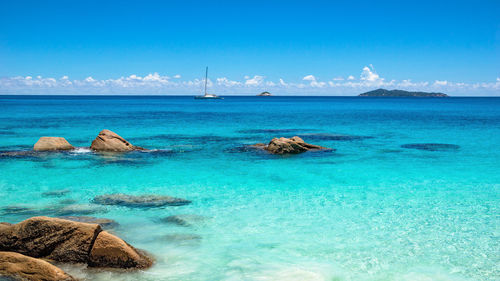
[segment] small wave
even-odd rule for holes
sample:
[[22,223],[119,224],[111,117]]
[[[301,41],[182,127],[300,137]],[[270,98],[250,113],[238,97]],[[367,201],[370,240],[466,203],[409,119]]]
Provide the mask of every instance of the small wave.
[[91,149],[87,147],[76,147],[75,149],[71,150],[71,153],[81,154],[84,153],[90,153],[91,151]]
[[138,152],[149,153],[157,153],[172,152],[172,150],[170,149],[152,149],[148,150],[138,150]]

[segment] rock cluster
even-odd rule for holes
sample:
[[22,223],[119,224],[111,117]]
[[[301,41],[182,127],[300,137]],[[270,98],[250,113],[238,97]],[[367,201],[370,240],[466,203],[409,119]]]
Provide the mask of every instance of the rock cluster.
[[[95,151],[102,152],[125,152],[137,150],[147,150],[141,147],[133,145],[117,134],[112,131],[106,129],[101,131],[98,135],[92,142],[90,148]],[[65,139],[61,137],[41,137],[35,144],[33,148],[34,151],[56,151],[71,150],[75,148]]]
[[[134,248],[118,237],[102,230],[98,224],[84,223],[55,218],[43,217],[34,217],[16,224],[0,223],[0,251],[9,252],[0,257],[0,272],[12,276],[22,275],[23,264],[31,263],[35,264],[32,270],[37,274],[52,274],[52,278],[28,279],[32,280],[73,280],[70,276],[53,266],[35,258],[41,258],[58,262],[85,263],[92,267],[125,268],[149,268],[152,264],[152,259],[143,252]],[[14,260],[21,265],[12,267],[10,260]]]
[[252,147],[260,148],[265,150],[273,154],[296,154],[308,151],[315,150],[331,150],[328,148],[324,147],[307,143],[298,136],[295,136],[291,138],[286,138],[282,137],[280,138],[275,138],[270,141],[269,144],[256,144]]

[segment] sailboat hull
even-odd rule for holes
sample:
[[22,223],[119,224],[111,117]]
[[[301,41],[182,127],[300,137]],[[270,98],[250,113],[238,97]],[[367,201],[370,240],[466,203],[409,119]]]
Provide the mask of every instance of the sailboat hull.
[[198,99],[223,99],[222,97],[216,96],[215,97],[209,96],[196,96],[193,98]]

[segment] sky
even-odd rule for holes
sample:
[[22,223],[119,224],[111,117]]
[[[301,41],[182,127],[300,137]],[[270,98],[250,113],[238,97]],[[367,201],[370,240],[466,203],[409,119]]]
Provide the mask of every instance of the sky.
[[201,94],[205,69],[209,65],[209,91],[217,94],[254,95],[266,90],[278,95],[354,95],[377,88],[434,91],[460,96],[500,96],[500,1],[282,1],[190,1],[37,1],[9,0],[0,5],[0,94]]

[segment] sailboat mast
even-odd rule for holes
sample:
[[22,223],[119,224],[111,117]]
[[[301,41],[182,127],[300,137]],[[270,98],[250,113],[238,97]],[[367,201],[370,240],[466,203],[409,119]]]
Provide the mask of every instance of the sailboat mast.
[[207,65],[206,70],[205,83],[205,87],[204,94],[207,95],[207,79],[208,71],[208,67]]

